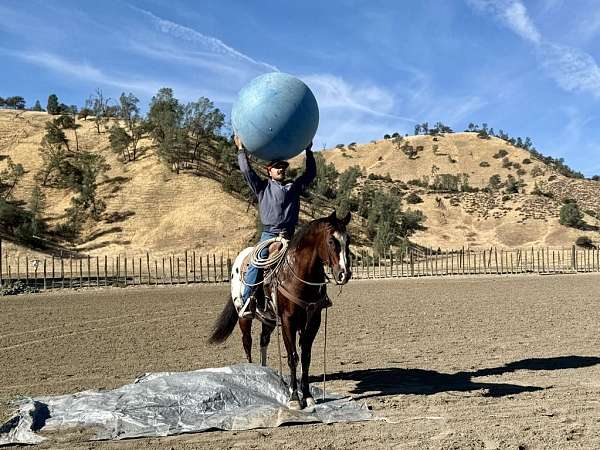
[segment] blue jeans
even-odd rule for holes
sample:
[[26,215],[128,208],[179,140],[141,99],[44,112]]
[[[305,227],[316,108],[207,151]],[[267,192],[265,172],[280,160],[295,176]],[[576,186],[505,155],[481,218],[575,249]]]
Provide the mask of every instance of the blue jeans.
[[[254,289],[262,288],[262,285],[256,286],[251,286],[262,281],[263,279],[263,269],[258,268],[252,265],[250,265],[245,275],[244,281],[248,284],[244,286],[242,298],[244,303],[248,300],[251,294]],[[263,231],[260,237],[259,243],[272,238],[278,237],[278,234],[269,232],[267,231]],[[268,246],[261,251],[260,256],[262,258],[268,258]]]

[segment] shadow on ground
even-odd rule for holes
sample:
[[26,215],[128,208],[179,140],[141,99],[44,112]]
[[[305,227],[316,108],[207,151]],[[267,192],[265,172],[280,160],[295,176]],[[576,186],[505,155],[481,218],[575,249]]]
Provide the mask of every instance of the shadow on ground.
[[[472,381],[475,377],[495,376],[520,370],[541,371],[582,368],[600,364],[600,357],[578,356],[572,355],[549,358],[536,358],[526,359],[510,363],[500,367],[450,374],[422,369],[388,368],[358,370],[328,374],[326,379],[333,380],[356,381],[357,385],[350,392],[357,398],[364,398],[403,394],[430,395],[442,392],[453,391],[466,392],[484,390],[484,396],[491,397],[499,397],[547,389],[537,386],[529,386],[501,383],[482,382]],[[319,381],[320,377],[313,377],[313,382]]]

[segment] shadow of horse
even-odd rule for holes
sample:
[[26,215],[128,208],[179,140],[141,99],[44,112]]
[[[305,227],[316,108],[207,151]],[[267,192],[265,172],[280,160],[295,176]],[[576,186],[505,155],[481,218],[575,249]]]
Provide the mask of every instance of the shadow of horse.
[[[503,383],[477,382],[472,378],[499,375],[514,372],[518,370],[557,370],[587,367],[600,364],[600,357],[580,356],[572,355],[549,358],[531,358],[509,363],[503,366],[472,371],[459,372],[451,374],[422,369],[388,368],[381,368],[349,371],[327,374],[327,380],[357,381],[357,385],[349,392],[357,399],[401,394],[428,395],[451,391],[466,392],[484,390],[483,397],[498,397],[542,390],[547,388]],[[319,381],[319,377],[314,377],[313,382]]]

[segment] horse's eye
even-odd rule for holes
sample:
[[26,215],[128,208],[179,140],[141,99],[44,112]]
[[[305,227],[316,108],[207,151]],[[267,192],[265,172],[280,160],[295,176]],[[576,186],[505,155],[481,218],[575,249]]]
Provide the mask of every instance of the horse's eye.
[[330,238],[329,241],[329,245],[334,246],[335,244],[335,242],[333,238]]

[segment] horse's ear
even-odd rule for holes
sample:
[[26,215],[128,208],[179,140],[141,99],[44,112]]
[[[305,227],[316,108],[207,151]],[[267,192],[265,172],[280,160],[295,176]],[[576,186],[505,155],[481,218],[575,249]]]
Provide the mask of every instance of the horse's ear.
[[336,210],[334,209],[332,213],[327,217],[327,220],[331,222],[335,222],[337,219],[336,214]]
[[341,221],[344,225],[348,225],[351,219],[351,214],[352,213],[348,212],[345,217],[342,218]]

